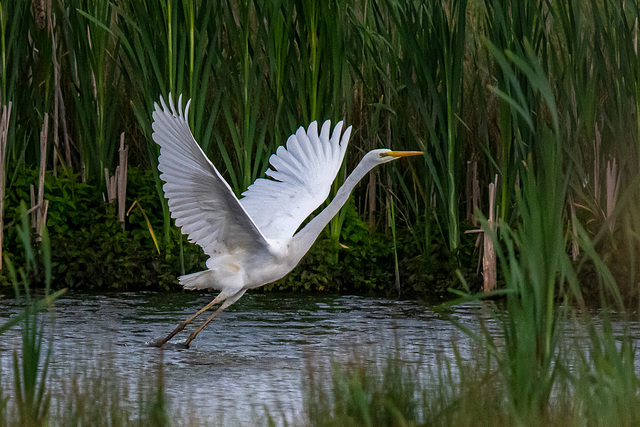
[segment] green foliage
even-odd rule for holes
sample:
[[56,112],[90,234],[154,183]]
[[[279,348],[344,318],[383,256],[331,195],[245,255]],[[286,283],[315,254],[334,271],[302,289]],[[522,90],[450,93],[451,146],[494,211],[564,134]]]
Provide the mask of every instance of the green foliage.
[[[512,97],[503,92],[498,93],[504,101],[515,108],[520,118],[526,121],[536,140],[520,170],[519,181],[515,194],[515,206],[519,215],[517,225],[512,227],[504,221],[497,221],[498,232],[486,219],[482,219],[483,231],[491,236],[505,283],[505,304],[498,320],[503,332],[499,339],[486,329],[471,335],[487,346],[487,350],[497,362],[497,371],[504,384],[504,391],[512,420],[519,425],[544,424],[553,405],[553,393],[579,387],[586,404],[594,390],[602,391],[614,406],[620,404],[619,392],[636,393],[636,374],[628,366],[634,354],[624,342],[620,348],[613,344],[611,326],[605,317],[605,333],[600,337],[590,319],[584,319],[591,339],[588,358],[580,347],[575,353],[583,370],[593,361],[595,384],[583,383],[571,377],[571,367],[566,362],[568,348],[562,345],[562,331],[569,318],[569,306],[583,303],[576,267],[569,256],[566,211],[568,192],[568,177],[561,172],[568,162],[558,123],[558,112],[549,82],[530,44],[525,39],[523,56],[491,48],[505,74],[515,76],[515,69],[522,73],[530,89],[543,101],[551,126],[540,128],[534,127],[532,116],[541,114],[527,106],[516,80],[512,81],[516,97]],[[581,225],[572,216],[573,238],[584,254],[583,258],[594,265],[604,308],[610,299],[621,309],[622,301],[609,271],[599,257]],[[620,416],[623,424],[630,422],[636,415],[631,411]],[[622,382],[608,389],[612,379],[607,377],[612,369],[618,371],[611,376]],[[584,417],[583,408],[578,406],[577,415]],[[595,416],[587,408],[585,416]],[[470,332],[464,325],[459,326],[464,332]],[[624,375],[631,375],[630,379],[622,379]]]
[[[333,374],[329,376],[319,370],[313,360],[308,360],[306,380],[303,386],[305,401],[304,418],[312,426],[390,425],[469,426],[486,425],[499,426],[636,425],[640,416],[638,401],[639,378],[636,366],[636,351],[625,319],[606,314],[596,319],[578,312],[572,319],[578,332],[558,348],[562,356],[555,360],[556,374],[553,380],[553,397],[544,401],[543,406],[530,412],[513,405],[513,389],[499,359],[506,350],[501,343],[498,348],[484,334],[470,346],[454,340],[448,344],[451,348],[425,365],[415,365],[391,352],[384,366],[365,361],[373,359],[369,354],[354,354],[348,361],[333,365]],[[533,377],[523,378],[521,394],[549,384],[545,381],[541,384],[530,383]],[[488,311],[493,313],[492,303],[483,305],[476,329],[483,330],[489,326],[482,320]],[[614,328],[614,323],[622,327],[618,332]],[[527,404],[541,403],[535,400]]]
[[[20,355],[16,349],[13,354],[14,397],[20,425],[38,426],[45,425],[50,405],[50,395],[47,383],[49,361],[51,356],[51,347],[43,348],[44,342],[44,325],[39,320],[38,313],[48,306],[65,291],[63,290],[50,295],[49,290],[51,279],[51,255],[47,230],[43,229],[41,252],[45,284],[45,298],[41,300],[33,300],[31,296],[31,289],[30,278],[36,265],[36,253],[31,245],[30,227],[24,204],[20,207],[21,224],[15,227],[25,251],[25,264],[16,270],[7,256],[6,265],[17,298],[24,292],[24,307],[23,312],[15,316],[5,324],[0,326],[0,334],[18,323],[22,323],[22,347]],[[6,411],[6,401],[0,386],[0,416]]]
[[48,368],[51,355],[51,347],[43,348],[44,338],[44,327],[42,323],[38,324],[37,312],[28,303],[25,307],[24,322],[22,332],[22,346],[21,357],[16,350],[13,355],[14,377],[14,384],[16,403],[20,421],[24,425],[44,425],[50,404],[50,396],[47,385]]
[[393,8],[391,16],[395,23],[401,47],[406,49],[400,59],[400,78],[407,91],[406,95],[413,111],[422,126],[411,125],[415,140],[424,142],[427,153],[426,159],[430,176],[435,186],[438,203],[450,250],[454,251],[458,247],[460,238],[458,203],[458,195],[460,184],[461,145],[458,135],[459,120],[463,99],[463,63],[465,47],[467,0],[443,3],[427,2],[409,2],[399,3]]
[[418,249],[414,235],[402,233],[398,243],[399,252],[398,256],[400,264],[401,281],[406,289],[407,294],[416,294],[431,300],[450,297],[450,289],[462,289],[459,279],[457,274],[462,274],[466,281],[473,290],[479,290],[481,281],[477,273],[479,252],[475,245],[477,234],[461,234],[461,241],[457,250],[452,253],[449,249],[449,245],[442,235],[436,235],[431,238],[431,244],[427,252],[422,252]]
[[32,144],[42,124],[42,117],[51,107],[51,82],[53,75],[51,61],[51,42],[46,30],[40,27],[38,20],[33,18],[31,5],[27,2],[3,1],[0,5],[0,105],[14,104],[8,128],[7,149],[7,172],[23,166],[25,158],[32,160],[38,151],[37,144]]
[[[526,77],[527,85],[544,100],[551,115],[552,129],[536,129],[531,121],[532,112],[522,108],[517,108],[519,116],[529,124],[529,130],[535,134],[537,145],[532,147],[520,175],[521,186],[516,188],[515,201],[520,217],[516,229],[512,228],[504,221],[498,222],[499,236],[483,218],[483,230],[493,238],[497,258],[505,280],[507,316],[502,321],[504,348],[496,351],[496,358],[508,392],[509,402],[513,408],[516,421],[520,423],[542,420],[561,366],[560,329],[566,317],[565,311],[555,305],[556,298],[561,298],[565,306],[580,298],[576,272],[566,250],[564,211],[567,195],[567,181],[562,175],[563,154],[558,126],[555,102],[548,83],[531,46],[525,41],[524,53],[520,57],[506,50],[509,61],[498,50],[492,49],[505,74],[514,75],[516,69]],[[503,100],[513,107],[525,100],[500,93]],[[521,93],[521,88],[514,79],[514,92]],[[491,346],[499,347],[487,333]]]
[[632,342],[632,336],[626,327],[620,332],[615,332],[613,328],[613,321],[609,313],[603,313],[602,328],[597,327],[592,321],[586,321],[586,328],[588,335],[588,346],[578,353],[576,366],[577,370],[573,377],[579,399],[584,403],[579,407],[587,419],[593,420],[594,425],[622,425],[629,426],[638,424],[640,420],[640,414],[637,409],[640,397],[640,382],[635,365],[637,358],[636,346]]
[[85,176],[97,182],[104,183],[104,169],[109,168],[112,172],[117,153],[120,132],[124,131],[119,116],[121,100],[120,91],[122,79],[118,64],[111,59],[119,56],[121,43],[117,38],[112,37],[112,29],[108,26],[116,26],[116,21],[111,19],[115,11],[113,4],[107,0],[91,1],[60,0],[57,4],[60,8],[57,15],[62,17],[61,32],[69,54],[65,55],[61,72],[75,77],[73,104],[65,106],[75,119],[68,122],[69,130],[78,136],[76,140]]
[[[171,240],[161,242],[160,255],[156,250],[145,219],[134,209],[126,219],[124,229],[118,220],[115,206],[103,202],[103,196],[94,185],[82,182],[79,176],[72,174],[60,175],[56,178],[48,173],[45,185],[45,199],[50,200],[47,223],[50,233],[52,251],[51,258],[53,285],[58,288],[62,287],[97,290],[116,290],[139,289],[160,290],[177,289],[177,278],[181,273],[181,266],[190,271],[196,271],[203,266],[204,256],[200,248],[191,244],[184,244],[182,254],[179,239],[184,239],[176,228],[171,230]],[[146,210],[151,226],[156,230],[162,227],[161,207],[154,193],[155,184],[152,174],[132,168],[129,172],[129,194],[136,195],[127,201],[130,206],[135,200]],[[7,214],[16,219],[18,199],[28,196],[28,186],[36,172],[27,170],[24,174],[18,175],[13,184],[16,191],[9,195]],[[23,262],[20,252],[21,243],[13,228],[8,234],[6,251],[15,263]],[[33,274],[32,280],[36,283],[44,283],[43,270],[39,268]]]
[[[104,202],[102,193],[97,191],[94,183],[85,183],[75,174],[62,172],[56,177],[47,173],[45,185],[45,199],[50,200],[47,223],[51,236],[53,285],[58,288],[94,290],[178,290],[177,275],[203,270],[206,257],[199,247],[186,241],[177,228],[170,228],[170,239],[161,241],[159,254],[151,237],[146,220],[138,209],[131,209],[123,228],[116,215],[115,206]],[[351,201],[345,206],[339,244],[327,234],[322,236],[292,273],[279,281],[266,286],[267,290],[343,292],[395,294],[393,246],[389,234],[372,232],[358,214],[355,204]],[[446,292],[455,277],[458,259],[470,260],[464,265],[472,265],[475,254],[472,239],[466,235],[456,256],[450,257],[445,241],[435,242],[428,257],[422,256],[413,236],[399,230],[399,245],[400,274],[403,294],[437,295]],[[163,225],[162,209],[155,193],[155,182],[152,173],[133,168],[129,172],[127,207],[135,202],[144,208],[152,229],[159,230]],[[17,190],[8,196],[7,211],[9,219],[15,219],[18,214],[15,207],[21,198],[28,197],[28,183],[35,179],[36,171],[25,170],[16,176],[12,185]],[[20,254],[21,244],[14,228],[9,228],[5,251],[15,264],[25,261]],[[43,269],[38,265],[31,278],[34,284],[44,284]],[[0,276],[0,280],[9,285],[7,276]],[[471,277],[476,271],[470,269],[464,272]]]
[[[58,386],[62,393],[55,395],[56,402],[49,406],[40,424],[35,423],[29,419],[23,420],[15,411],[7,410],[4,414],[0,405],[0,426],[17,425],[33,426],[40,425],[64,425],[106,427],[147,425],[151,426],[190,425],[186,422],[178,423],[169,415],[162,374],[163,365],[161,361],[157,367],[149,367],[140,372],[139,378],[132,379],[139,382],[140,390],[134,390],[131,386],[131,378],[123,379],[120,375],[120,370],[109,361],[100,358],[97,353],[92,355],[91,360],[99,363],[89,363],[87,367],[81,362],[73,367],[73,375],[61,376]],[[8,396],[4,403],[14,403]],[[83,351],[91,352],[91,349],[83,348]]]
[[[46,112],[51,119],[47,169],[57,170],[60,183],[49,177],[51,233],[73,240],[87,239],[106,246],[100,233],[114,233],[116,227],[94,230],[89,224],[111,222],[100,197],[104,166],[112,169],[120,132],[126,131],[131,163],[151,172],[153,185],[140,203],[163,242],[162,257],[172,256],[177,240],[156,168],[158,148],[150,138],[153,103],[170,92],[192,99],[190,123],[197,141],[238,195],[266,169],[269,156],[297,127],[315,119],[342,119],[355,126],[350,149],[334,190],[364,151],[379,147],[422,149],[428,153],[423,161],[377,171],[376,189],[354,192],[360,215],[368,206],[376,206],[370,217],[379,224],[390,215],[389,198],[393,199],[396,240],[409,232],[414,238],[410,278],[422,274],[412,266],[433,266],[452,277],[450,265],[468,265],[460,210],[472,201],[465,191],[464,164],[477,161],[481,211],[488,212],[484,188],[498,175],[498,218],[516,229],[521,217],[515,194],[530,154],[535,162],[541,157],[540,129],[549,128],[561,138],[569,160],[562,170],[569,184],[567,204],[572,204],[590,236],[598,236],[596,250],[632,284],[635,268],[627,268],[624,249],[629,247],[631,217],[611,214],[622,193],[636,191],[640,157],[640,93],[636,22],[640,14],[638,3],[603,0],[576,2],[488,0],[438,2],[375,0],[313,2],[305,0],[187,1],[170,0],[152,4],[133,0],[83,1],[57,0],[51,3],[51,23],[25,2],[3,2],[0,6],[0,104],[14,103],[8,131],[7,166],[8,218],[15,218],[16,200],[29,200],[28,184],[37,182],[29,171],[40,162],[39,133]],[[330,222],[331,240],[313,256],[334,265],[343,260],[361,262],[355,247],[344,242],[345,215],[339,215]],[[121,247],[131,240],[145,241],[146,225],[136,211],[129,217]],[[129,260],[150,265],[150,274],[161,276],[164,261],[140,256]],[[367,254],[386,259],[386,251],[378,247],[374,237]],[[92,190],[67,178],[74,173],[87,178]],[[373,270],[373,286],[380,290],[383,277]],[[11,254],[15,232],[6,229]],[[551,82],[545,92],[540,91],[539,79]],[[393,267],[403,276],[401,256]],[[443,258],[460,257],[442,267]],[[319,278],[310,288],[324,286]]]
[[308,368],[308,379],[305,384],[305,411],[308,415],[310,426],[370,426],[415,425],[420,409],[420,403],[418,399],[419,389],[415,369],[409,365],[401,363],[397,356],[389,356],[384,367],[372,366],[358,360],[357,356],[351,363],[343,366],[334,363],[332,376],[328,380],[313,369],[311,364]]
[[[344,220],[339,243],[325,233],[317,241],[295,269],[281,280],[265,286],[265,290],[307,291],[369,293],[396,295],[394,272],[394,253],[390,235],[372,232],[358,214],[354,203],[350,200],[343,209]],[[455,280],[459,256],[450,257],[446,242],[441,241],[439,246],[434,246],[428,258],[421,254],[412,236],[403,231],[398,238],[399,257],[401,261],[399,266],[401,287],[400,292],[404,295],[439,296],[445,294]],[[466,266],[474,264],[473,239],[464,235],[463,244],[459,250],[459,255],[464,257]],[[475,274],[475,269],[465,270],[469,277]]]
[[374,292],[393,293],[393,264],[392,249],[386,236],[372,233],[358,215],[352,202],[345,205],[345,221],[341,229],[340,244],[329,236],[321,236],[297,267],[288,275],[274,284],[267,285],[264,289],[321,291],[330,292],[350,292],[363,293]]
[[[534,123],[529,114],[529,110],[538,110],[540,103],[539,92],[533,88],[533,84],[522,69],[508,67],[501,53],[512,54],[521,57],[525,56],[525,45],[528,43],[537,60],[545,67],[547,62],[547,45],[545,39],[547,35],[544,26],[549,12],[537,2],[522,2],[510,0],[485,0],[487,10],[486,21],[488,36],[488,49],[495,62],[497,86],[492,83],[491,90],[499,96],[497,118],[500,131],[500,140],[495,154],[499,155],[501,183],[498,217],[506,221],[510,221],[515,196],[513,190],[519,171],[521,162],[525,161],[530,150],[536,146],[536,138],[533,131]],[[545,116],[537,115],[535,126],[548,122]]]

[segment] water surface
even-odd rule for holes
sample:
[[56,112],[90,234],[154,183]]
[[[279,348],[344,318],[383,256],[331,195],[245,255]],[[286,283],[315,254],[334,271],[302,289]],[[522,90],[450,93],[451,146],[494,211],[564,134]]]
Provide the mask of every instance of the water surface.
[[[229,425],[250,425],[264,415],[266,406],[272,415],[294,423],[302,418],[303,398],[302,385],[312,364],[314,370],[329,375],[331,362],[350,361],[355,354],[369,363],[382,363],[392,351],[408,363],[436,366],[438,360],[453,358],[452,343],[456,344],[464,357],[468,356],[471,341],[447,320],[420,302],[353,296],[306,296],[298,294],[264,294],[256,292],[247,294],[204,329],[188,349],[148,347],[148,342],[166,335],[181,321],[209,302],[215,294],[203,293],[124,293],[104,295],[68,294],[57,302],[51,316],[43,316],[48,326],[47,335],[52,337],[54,357],[51,367],[52,383],[61,384],[75,375],[85,375],[88,370],[108,366],[116,372],[119,380],[133,390],[143,384],[142,377],[156,378],[161,365],[170,413]],[[14,328],[0,339],[0,366],[5,378],[10,377],[11,350],[21,346],[20,329]],[[478,303],[456,306],[453,315],[464,324],[474,329],[490,310]],[[20,310],[20,301],[0,298],[0,324]],[[183,341],[192,329],[188,328],[173,339]]]

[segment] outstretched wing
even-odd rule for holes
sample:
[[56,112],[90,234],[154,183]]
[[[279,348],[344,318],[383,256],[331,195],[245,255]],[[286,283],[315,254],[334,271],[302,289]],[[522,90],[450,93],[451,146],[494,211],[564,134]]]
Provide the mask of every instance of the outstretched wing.
[[286,148],[281,145],[270,159],[271,168],[266,171],[266,175],[274,179],[257,179],[242,195],[240,202],[262,233],[269,238],[291,238],[302,222],[328,197],[331,186],[341,166],[347,147],[352,127],[348,127],[341,138],[343,122],[338,122],[329,138],[331,121],[325,121],[319,134],[317,124],[314,120],[309,126],[307,132],[301,126],[296,133],[290,136],[286,143]]
[[182,111],[182,96],[179,97],[177,111],[169,94],[169,108],[160,97],[161,107],[156,102],[153,114],[153,140],[161,146],[158,169],[163,173],[159,176],[165,181],[163,188],[167,198],[172,217],[191,241],[201,246],[206,254],[210,256],[231,251],[259,249],[269,247],[265,238],[237,199],[230,187],[207,157],[195,140],[190,130],[187,120],[190,101],[186,105],[186,109]]

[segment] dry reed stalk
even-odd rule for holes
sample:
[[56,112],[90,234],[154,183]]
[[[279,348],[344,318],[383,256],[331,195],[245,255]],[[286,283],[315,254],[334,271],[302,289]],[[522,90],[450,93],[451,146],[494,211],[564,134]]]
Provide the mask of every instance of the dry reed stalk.
[[480,192],[479,188],[477,160],[467,161],[467,172],[466,191],[467,207],[466,218],[477,226],[478,222],[476,216],[476,212],[479,206],[479,202]]
[[575,204],[573,201],[573,197],[570,196],[569,199],[571,219],[572,233],[572,260],[577,261],[579,254],[579,245],[577,239],[577,231],[576,220]]
[[44,0],[33,0],[34,12],[34,16],[36,20],[37,25],[40,30],[44,29],[46,23],[46,19],[45,8]]
[[2,106],[2,113],[0,117],[0,270],[2,270],[3,248],[4,220],[4,206],[5,184],[6,150],[8,135],[8,129],[12,107],[12,103],[10,100],[7,106]]
[[124,141],[124,131],[120,137],[119,160],[119,165],[116,173],[118,176],[117,194],[118,202],[118,220],[122,223],[122,227],[124,230],[124,226],[126,203],[127,173],[128,163],[128,147],[125,146]]
[[367,187],[368,209],[369,213],[368,218],[368,225],[371,230],[373,230],[375,226],[376,197],[377,177],[375,171],[371,171],[369,174],[369,182]]
[[471,161],[466,161],[466,189],[465,193],[466,197],[466,216],[467,220],[471,221],[473,217],[473,211],[471,198],[471,194],[472,190],[471,189],[472,185],[471,182],[472,178],[471,165]]
[[601,136],[597,121],[595,124],[594,157],[594,170],[593,181],[596,206],[600,206],[600,176],[599,172],[600,170],[600,156]]
[[48,201],[44,203],[44,189],[47,155],[48,136],[49,118],[48,112],[44,114],[44,120],[41,133],[40,134],[40,159],[39,182],[37,199],[39,208],[36,211],[36,229],[39,240],[41,239],[48,210]]
[[37,218],[36,210],[39,206],[36,202],[35,189],[34,185],[30,183],[30,203],[31,209],[30,207],[29,211],[31,214],[31,226],[32,228],[36,228],[36,224]]
[[472,193],[473,215],[473,224],[477,226],[478,220],[476,213],[479,207],[480,193],[480,188],[478,176],[478,164],[477,160],[473,160],[473,170]]
[[128,147],[125,146],[124,141],[124,131],[120,136],[119,159],[119,164],[116,168],[114,175],[110,176],[108,168],[104,169],[107,192],[105,202],[112,203],[116,199],[118,202],[118,219],[122,224],[123,229],[124,227],[124,223],[126,204],[127,171],[128,165]]
[[49,200],[44,200],[43,205],[42,207],[38,209],[38,210],[40,214],[40,221],[38,222],[38,226],[36,230],[38,235],[38,239],[41,239],[46,222],[49,204]]
[[[49,30],[51,34],[52,42],[52,58],[54,73],[54,138],[54,152],[53,165],[54,175],[57,171],[56,166],[57,160],[61,161],[65,167],[71,167],[71,154],[70,143],[66,121],[66,114],[60,81],[60,72],[61,68],[57,58],[58,37],[54,29],[54,22],[49,11],[48,18]],[[61,159],[59,151],[60,147],[59,136],[59,123],[61,123],[64,143],[66,165]],[[47,8],[50,12],[50,3]]]
[[617,169],[617,164],[616,159],[608,161],[606,166],[605,175],[606,206],[606,218],[610,232],[613,233],[614,229],[614,222],[612,216],[615,207],[620,185],[620,175]]
[[[108,168],[104,168],[105,180],[106,187],[107,193],[106,202],[111,203],[117,198],[117,187],[118,167],[116,167],[116,171],[114,176],[110,176]],[[103,197],[104,199],[104,194]]]
[[[485,233],[484,234],[483,273],[483,291],[488,292],[494,290],[497,285],[497,272],[496,265],[495,250],[492,238]],[[489,213],[488,224],[490,231],[494,231],[495,211],[495,194],[497,183],[497,174],[494,183],[489,183]]]
[[59,142],[59,119],[60,101],[58,97],[58,92],[60,88],[60,66],[57,60],[57,38],[55,32],[51,28],[52,40],[52,58],[54,73],[54,97],[53,138],[54,142],[52,167],[54,176],[57,176],[57,161],[60,160],[60,155],[58,150],[60,145]]

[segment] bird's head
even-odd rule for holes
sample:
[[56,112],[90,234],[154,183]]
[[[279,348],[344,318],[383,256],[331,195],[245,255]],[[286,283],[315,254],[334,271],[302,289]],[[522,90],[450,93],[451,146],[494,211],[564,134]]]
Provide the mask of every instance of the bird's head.
[[424,153],[420,151],[394,151],[387,149],[376,149],[369,152],[365,157],[377,164],[386,163],[403,157],[423,155]]

